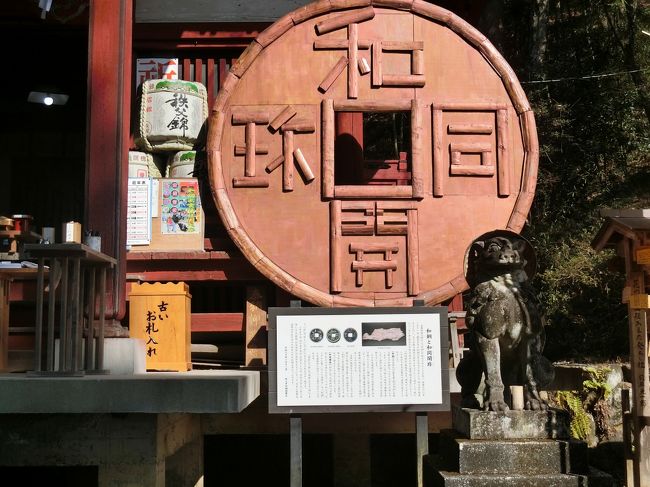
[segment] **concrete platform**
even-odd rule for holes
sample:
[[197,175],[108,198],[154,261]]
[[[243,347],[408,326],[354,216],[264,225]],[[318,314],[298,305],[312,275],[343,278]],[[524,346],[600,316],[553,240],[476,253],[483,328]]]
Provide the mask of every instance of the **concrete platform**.
[[260,371],[217,370],[198,370],[183,373],[165,372],[154,372],[130,375],[88,375],[80,377],[31,377],[26,374],[0,374],[0,414],[18,414],[45,413],[49,414],[88,413],[239,413],[260,395]]

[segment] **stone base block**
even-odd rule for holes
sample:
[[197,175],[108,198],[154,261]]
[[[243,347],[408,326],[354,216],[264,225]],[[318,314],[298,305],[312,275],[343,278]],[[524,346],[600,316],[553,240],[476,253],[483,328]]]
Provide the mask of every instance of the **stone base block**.
[[494,440],[535,439],[568,439],[570,420],[568,413],[560,410],[551,409],[546,411],[523,411],[489,412],[473,409],[460,408],[455,406],[452,409],[452,424],[455,430],[463,436],[469,439]]
[[[104,370],[108,370],[113,375],[125,375],[142,374],[146,373],[146,354],[145,341],[142,339],[128,338],[104,338]],[[59,339],[55,339],[55,370],[59,370]],[[85,360],[85,342],[82,351],[82,361]],[[96,338],[93,342],[93,347],[96,347]],[[96,355],[96,348],[94,352]]]
[[457,433],[449,430],[440,433],[441,470],[457,472],[461,474],[508,474],[524,472],[528,475],[537,475],[567,473],[588,473],[588,455],[587,446],[584,442],[564,441],[544,439],[538,440],[471,440],[459,437]]

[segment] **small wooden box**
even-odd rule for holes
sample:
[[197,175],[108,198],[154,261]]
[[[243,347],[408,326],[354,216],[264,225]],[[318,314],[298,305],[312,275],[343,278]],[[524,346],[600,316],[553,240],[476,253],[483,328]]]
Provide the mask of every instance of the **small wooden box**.
[[191,296],[189,292],[189,286],[185,283],[136,283],[131,286],[129,316],[130,338],[143,338],[145,342],[146,366],[147,370],[168,371],[186,371],[191,369],[191,321]]
[[62,242],[67,243],[82,243],[82,231],[81,224],[78,222],[71,221],[63,224],[62,227]]

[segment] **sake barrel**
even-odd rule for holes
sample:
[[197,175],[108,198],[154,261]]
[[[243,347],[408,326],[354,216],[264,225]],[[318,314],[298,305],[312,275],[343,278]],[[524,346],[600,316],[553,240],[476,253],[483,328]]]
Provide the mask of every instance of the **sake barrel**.
[[166,176],[168,163],[166,154],[155,154],[147,154],[150,156],[149,165],[149,177],[156,178],[161,178]]
[[137,151],[129,151],[129,177],[144,177],[161,178],[166,175],[167,165],[167,158],[157,154],[153,154]]
[[151,159],[151,155],[143,152],[135,151],[129,151],[128,168],[128,177],[133,178],[145,178],[149,177],[149,160]]
[[206,88],[201,83],[176,80],[147,80],[142,85],[142,93],[140,99],[140,117],[138,129],[138,144],[140,148],[149,152],[158,152],[188,150],[193,149],[202,127],[208,116],[208,105]]
[[180,151],[172,156],[169,166],[169,178],[193,177],[194,173],[196,158],[196,151]]

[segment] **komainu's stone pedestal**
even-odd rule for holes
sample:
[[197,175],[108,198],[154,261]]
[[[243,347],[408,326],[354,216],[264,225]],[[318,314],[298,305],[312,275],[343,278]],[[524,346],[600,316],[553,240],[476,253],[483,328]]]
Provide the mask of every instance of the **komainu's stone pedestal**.
[[454,407],[452,411],[452,426],[460,435],[473,440],[503,440],[526,439],[565,439],[570,437],[570,417],[565,411],[552,409],[545,411],[509,411],[500,413]]
[[428,455],[424,461],[425,487],[503,487],[507,486],[526,487],[562,487],[566,486],[613,487],[612,477],[588,467],[588,449],[585,443],[569,440],[569,417],[565,412],[556,410],[544,411],[511,411],[500,413],[454,408],[453,415],[454,430],[441,431],[439,455]]

